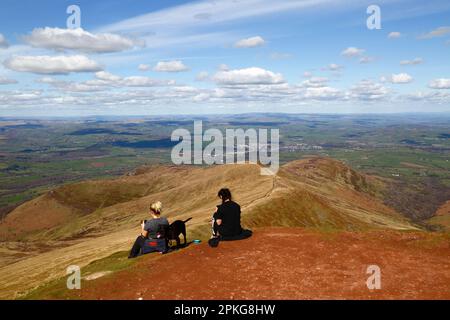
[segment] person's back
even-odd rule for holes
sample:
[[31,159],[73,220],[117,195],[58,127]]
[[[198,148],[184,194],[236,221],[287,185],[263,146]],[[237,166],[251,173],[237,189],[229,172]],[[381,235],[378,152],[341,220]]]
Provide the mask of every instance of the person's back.
[[148,238],[150,238],[154,239],[158,238],[158,234],[161,230],[160,226],[168,226],[169,224],[167,218],[163,217],[160,217],[149,220],[147,220],[144,227],[144,230],[148,232]]
[[221,236],[228,237],[237,236],[242,232],[241,221],[241,210],[240,205],[230,200],[225,202],[218,206],[218,210],[214,215],[214,219],[218,220],[222,220],[222,222],[218,229]]
[[161,216],[162,207],[162,203],[159,201],[154,203],[149,207],[152,220],[145,220],[141,221],[141,235],[138,236],[130,251],[129,258],[134,258],[143,253],[143,249],[148,238],[153,239],[157,239],[166,236],[161,234],[162,226],[170,226],[167,218]]

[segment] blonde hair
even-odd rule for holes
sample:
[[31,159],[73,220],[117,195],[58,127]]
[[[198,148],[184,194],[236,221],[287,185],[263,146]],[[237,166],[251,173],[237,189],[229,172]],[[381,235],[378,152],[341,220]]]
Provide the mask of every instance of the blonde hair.
[[161,214],[162,210],[162,203],[159,201],[156,202],[152,204],[151,203],[150,209],[157,214]]

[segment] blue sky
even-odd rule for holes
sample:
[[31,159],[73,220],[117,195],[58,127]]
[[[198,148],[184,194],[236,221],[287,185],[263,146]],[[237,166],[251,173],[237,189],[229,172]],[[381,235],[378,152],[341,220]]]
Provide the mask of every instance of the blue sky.
[[[294,0],[272,1],[267,0],[163,1],[19,1],[3,0],[0,5],[0,116],[33,115],[144,114],[170,114],[268,112],[372,113],[379,112],[448,112],[450,105],[450,2],[433,0],[427,2],[411,0],[371,1],[335,0]],[[378,5],[381,11],[381,29],[369,30],[365,22],[369,16],[366,11],[369,5]],[[68,29],[66,8],[76,4],[81,10],[81,29]]]

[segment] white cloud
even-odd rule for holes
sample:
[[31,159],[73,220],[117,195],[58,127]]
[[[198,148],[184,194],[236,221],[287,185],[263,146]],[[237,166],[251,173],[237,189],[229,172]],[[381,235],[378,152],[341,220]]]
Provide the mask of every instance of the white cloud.
[[375,83],[369,80],[362,80],[357,84],[350,89],[350,96],[359,100],[368,101],[380,100],[386,98],[389,93],[389,89],[379,83]]
[[303,77],[307,78],[311,78],[313,75],[310,71],[306,71],[303,73]]
[[82,55],[75,55],[71,56],[14,56],[8,59],[3,63],[6,68],[16,71],[23,72],[29,72],[39,74],[66,74],[78,72],[94,72],[102,70],[102,67],[96,62]]
[[429,87],[435,89],[450,89],[450,79],[448,78],[439,78],[441,79],[436,79],[432,80],[429,84]]
[[68,81],[59,80],[49,77],[43,77],[45,78],[38,79],[37,82],[47,84],[57,89],[66,93],[69,92],[90,92],[101,91],[107,89],[103,86],[99,85],[94,85],[87,83],[80,83]]
[[80,28],[76,29],[69,29],[51,28],[47,27],[34,29],[30,35],[24,36],[24,40],[29,44],[34,47],[58,50],[74,50],[86,52],[105,53],[118,52],[130,49],[138,45],[142,46],[143,44],[131,39],[118,35],[109,33],[93,34]]
[[3,34],[0,33],[0,49],[3,48],[8,48],[9,46],[9,45],[6,39]]
[[132,77],[127,77],[123,79],[120,83],[123,85],[131,87],[148,87],[159,86],[174,85],[176,81],[172,80],[163,80],[153,79],[148,77],[134,76],[130,76]]
[[450,26],[443,26],[429,32],[418,37],[420,39],[428,39],[445,36],[445,35],[450,34]]
[[396,39],[401,37],[403,35],[399,32],[391,32],[388,34],[388,38],[391,39]]
[[311,77],[311,78],[302,82],[302,86],[304,87],[311,88],[327,87],[328,78],[324,77]]
[[200,40],[198,45],[211,46],[220,45],[236,39],[236,33],[229,32],[221,34],[214,34],[209,31],[226,24],[232,25],[236,22],[281,13],[288,13],[297,12],[314,8],[322,8],[329,3],[348,3],[342,0],[324,0],[302,1],[295,0],[283,1],[261,0],[232,1],[228,0],[199,0],[139,15],[101,28],[98,32],[110,32],[122,34],[135,34],[141,37],[152,31],[152,35],[148,37],[148,46],[157,47],[171,45],[185,44],[184,39],[188,39],[191,46],[194,41],[193,37]]
[[138,70],[141,71],[148,71],[150,68],[150,66],[146,64],[141,64],[138,66]]
[[63,92],[86,92],[103,91],[115,88],[132,87],[157,87],[172,86],[177,83],[173,80],[162,80],[139,76],[122,77],[103,71],[95,73],[95,79],[89,80],[82,82],[65,81],[59,80],[49,77],[45,77],[38,80],[37,82],[47,84]]
[[421,58],[416,58],[412,60],[404,60],[400,61],[400,64],[403,65],[416,65],[421,64],[423,63],[423,59]]
[[97,79],[110,82],[120,81],[121,79],[121,77],[116,75],[114,75],[108,72],[104,71],[99,71],[101,72],[97,72],[95,75]]
[[352,58],[353,57],[357,57],[362,55],[365,51],[365,49],[362,49],[354,47],[349,47],[347,48],[341,52],[341,55]]
[[228,65],[224,64],[220,64],[218,67],[219,70],[222,71],[229,71],[230,69]]
[[156,66],[155,66],[153,70],[159,72],[179,72],[188,71],[189,69],[188,67],[184,65],[182,61],[177,60],[175,61],[158,62]]
[[440,90],[442,91],[430,91],[426,92],[420,91],[404,95],[402,96],[407,99],[415,101],[419,101],[431,103],[449,103],[450,101],[450,93]]
[[247,39],[242,39],[238,41],[234,44],[234,47],[239,48],[252,48],[262,46],[265,44],[265,40],[262,37],[258,36],[254,36],[256,37],[245,38]]
[[307,88],[305,94],[304,92],[304,97],[308,99],[319,100],[334,100],[342,97],[342,94],[338,89],[329,87],[316,87],[312,88]]
[[205,71],[204,71],[197,73],[196,80],[199,81],[204,81],[208,79],[209,79],[209,73]]
[[106,85],[120,87],[120,86],[131,87],[144,87],[165,86],[174,85],[176,81],[172,80],[163,80],[155,79],[147,77],[139,76],[131,76],[123,78],[119,76],[106,72],[101,71],[94,74],[99,81],[94,80],[85,82],[88,84],[97,85]]
[[364,56],[360,58],[359,61],[360,64],[367,64],[375,60],[373,57],[368,56]]
[[413,77],[406,73],[402,73],[398,74],[392,74],[388,79],[391,83],[396,84],[404,84],[409,83],[413,81]]
[[333,63],[332,63],[328,65],[327,68],[328,69],[332,71],[338,71],[342,69],[343,67],[343,66]]
[[19,83],[16,80],[3,77],[0,77],[0,85],[4,85],[13,84]]
[[261,68],[255,67],[240,69],[225,71],[220,71],[214,75],[213,80],[219,84],[226,85],[240,85],[275,84],[279,84],[284,82],[283,76],[279,73],[275,73]]

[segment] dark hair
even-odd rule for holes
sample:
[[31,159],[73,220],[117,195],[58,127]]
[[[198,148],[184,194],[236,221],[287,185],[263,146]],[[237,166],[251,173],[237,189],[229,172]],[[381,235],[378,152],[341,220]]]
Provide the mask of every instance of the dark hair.
[[227,188],[222,188],[218,193],[218,198],[219,196],[222,200],[222,202],[224,202],[228,200],[232,200],[232,196],[230,190]]

